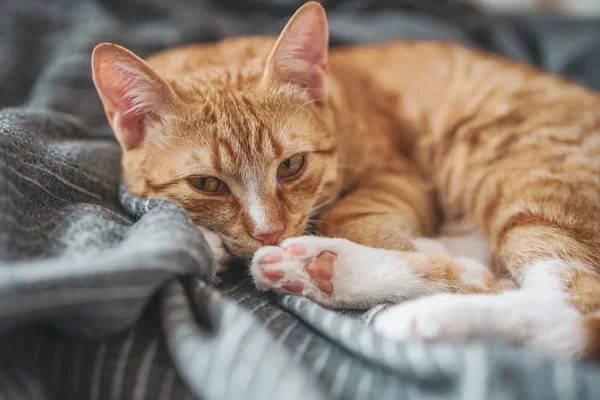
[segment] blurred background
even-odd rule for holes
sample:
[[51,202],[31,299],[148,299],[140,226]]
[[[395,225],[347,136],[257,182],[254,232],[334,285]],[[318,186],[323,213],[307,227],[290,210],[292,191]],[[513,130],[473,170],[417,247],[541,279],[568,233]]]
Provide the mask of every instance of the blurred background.
[[503,12],[514,13],[525,12],[523,13],[544,12],[549,12],[572,16],[596,16],[600,15],[600,0],[462,0],[465,2],[473,4],[489,10]]

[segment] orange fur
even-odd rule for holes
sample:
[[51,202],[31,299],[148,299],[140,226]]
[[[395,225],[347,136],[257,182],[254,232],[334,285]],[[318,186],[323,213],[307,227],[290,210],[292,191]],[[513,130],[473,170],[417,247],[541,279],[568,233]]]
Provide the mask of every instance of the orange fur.
[[[275,37],[250,37],[167,50],[148,59],[142,68],[151,68],[174,94],[159,116],[143,120],[144,139],[140,146],[123,151],[123,174],[131,190],[138,195],[168,198],[182,203],[194,220],[221,235],[232,252],[248,257],[262,245],[253,236],[244,184],[247,175],[255,175],[261,184],[260,197],[269,221],[285,231],[279,240],[302,234],[316,209],[319,218],[312,221],[322,235],[348,238],[360,244],[402,251],[414,250],[411,237],[433,235],[444,221],[470,220],[487,236],[493,252],[498,276],[507,274],[518,284],[523,278],[523,268],[536,260],[558,258],[572,267],[559,273],[571,305],[584,314],[600,311],[600,95],[585,88],[533,68],[451,43],[427,42],[394,42],[371,46],[332,49],[324,61],[315,62],[315,70],[295,81],[288,76],[299,72],[294,64],[279,71],[273,67]],[[463,287],[455,264],[436,256],[426,256],[426,262],[413,264],[422,276],[445,281],[451,291],[482,291],[481,287]],[[217,177],[228,184],[232,194],[225,196],[204,195],[193,190],[184,179],[192,175]],[[296,179],[281,183],[273,177],[278,164],[295,153],[307,153],[307,167]],[[96,61],[126,57],[125,50],[113,45],[101,45],[95,52]],[[600,333],[598,318],[586,322],[588,328]],[[319,87],[315,90],[301,90],[305,78]],[[308,3],[302,11],[319,13],[317,3]],[[491,293],[499,290],[492,282],[487,287]],[[327,86],[321,86],[322,73],[326,74]],[[104,78],[96,74],[96,85]],[[595,344],[589,352],[599,352]]]
[[400,259],[406,262],[406,266],[417,276],[436,285],[440,285],[443,287],[442,291],[453,293],[496,293],[503,288],[493,281],[491,275],[485,277],[480,285],[471,284],[464,281],[465,267],[455,260],[448,259],[441,256],[412,252],[408,254],[399,253]]

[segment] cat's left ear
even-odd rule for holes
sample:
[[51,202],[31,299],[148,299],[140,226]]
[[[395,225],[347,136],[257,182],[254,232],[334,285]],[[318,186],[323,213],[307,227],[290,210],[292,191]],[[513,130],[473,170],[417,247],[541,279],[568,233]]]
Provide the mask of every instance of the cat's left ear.
[[265,75],[265,79],[276,79],[280,81],[296,83],[307,89],[312,98],[321,100],[325,98],[327,86],[327,63],[329,34],[327,19],[323,8],[318,2],[312,1],[302,6],[292,17],[280,35],[267,59]]
[[93,80],[103,103],[108,120],[119,142],[124,150],[130,150],[139,146],[145,138],[145,130],[147,122],[159,119],[164,112],[174,103],[176,96],[171,88],[147,63],[125,48],[109,43],[102,43],[95,48],[92,55]]

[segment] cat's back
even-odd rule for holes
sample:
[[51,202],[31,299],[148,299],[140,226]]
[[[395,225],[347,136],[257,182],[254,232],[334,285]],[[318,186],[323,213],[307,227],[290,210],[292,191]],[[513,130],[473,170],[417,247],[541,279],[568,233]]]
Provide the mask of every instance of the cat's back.
[[474,49],[451,42],[417,41],[394,41],[364,46],[334,49],[330,54],[331,74],[343,83],[355,81],[357,77],[362,77],[380,89],[402,94],[405,98],[427,110],[444,114],[463,115],[466,110],[482,112],[486,110],[493,114],[504,108],[535,107],[542,111],[548,102],[561,103],[566,110],[568,104],[574,110],[596,110],[600,105],[600,94],[583,86],[529,65],[511,60],[485,51]]
[[[556,92],[562,96],[600,103],[600,97],[597,93],[525,64],[514,62],[487,52],[475,50],[450,42],[413,40],[408,42],[404,40],[354,46],[336,47],[330,49],[328,65],[331,76],[347,88],[356,86],[357,90],[364,90],[366,85],[404,94],[417,102],[433,108],[441,107],[447,91],[451,90],[456,95],[472,96],[475,92],[486,91],[498,88],[499,97],[503,98],[510,93],[521,93],[528,88],[540,87],[560,89]],[[146,60],[162,76],[175,78],[190,75],[199,70],[241,70],[253,60],[265,60],[276,41],[275,36],[246,36],[226,39],[212,43],[191,44],[159,52]]]
[[201,68],[242,65],[253,59],[267,55],[275,42],[276,38],[267,36],[257,36],[253,37],[244,37],[232,38],[212,43],[203,43],[186,45],[157,53],[148,58],[147,62],[160,74],[164,76],[170,76],[187,75]]

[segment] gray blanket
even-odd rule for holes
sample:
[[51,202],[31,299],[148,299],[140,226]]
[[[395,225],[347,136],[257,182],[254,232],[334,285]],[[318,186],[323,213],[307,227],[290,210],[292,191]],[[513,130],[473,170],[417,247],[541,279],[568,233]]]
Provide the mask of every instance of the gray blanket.
[[[593,365],[552,360],[503,342],[430,344],[389,342],[373,334],[368,325],[378,308],[364,314],[327,311],[303,299],[256,293],[242,265],[219,280],[214,278],[211,258],[203,238],[179,205],[162,201],[136,198],[120,187],[119,150],[108,127],[90,77],[90,51],[100,41],[115,41],[143,55],[168,47],[234,35],[278,32],[300,1],[287,0],[170,0],[5,0],[0,2],[0,267],[0,399],[151,400],[184,399],[443,399],[556,399],[591,398],[600,391],[600,369]],[[403,38],[450,39],[526,61],[600,89],[600,21],[568,21],[549,16],[535,19],[489,17],[449,1],[337,1],[324,1],[329,11],[333,45]]]

